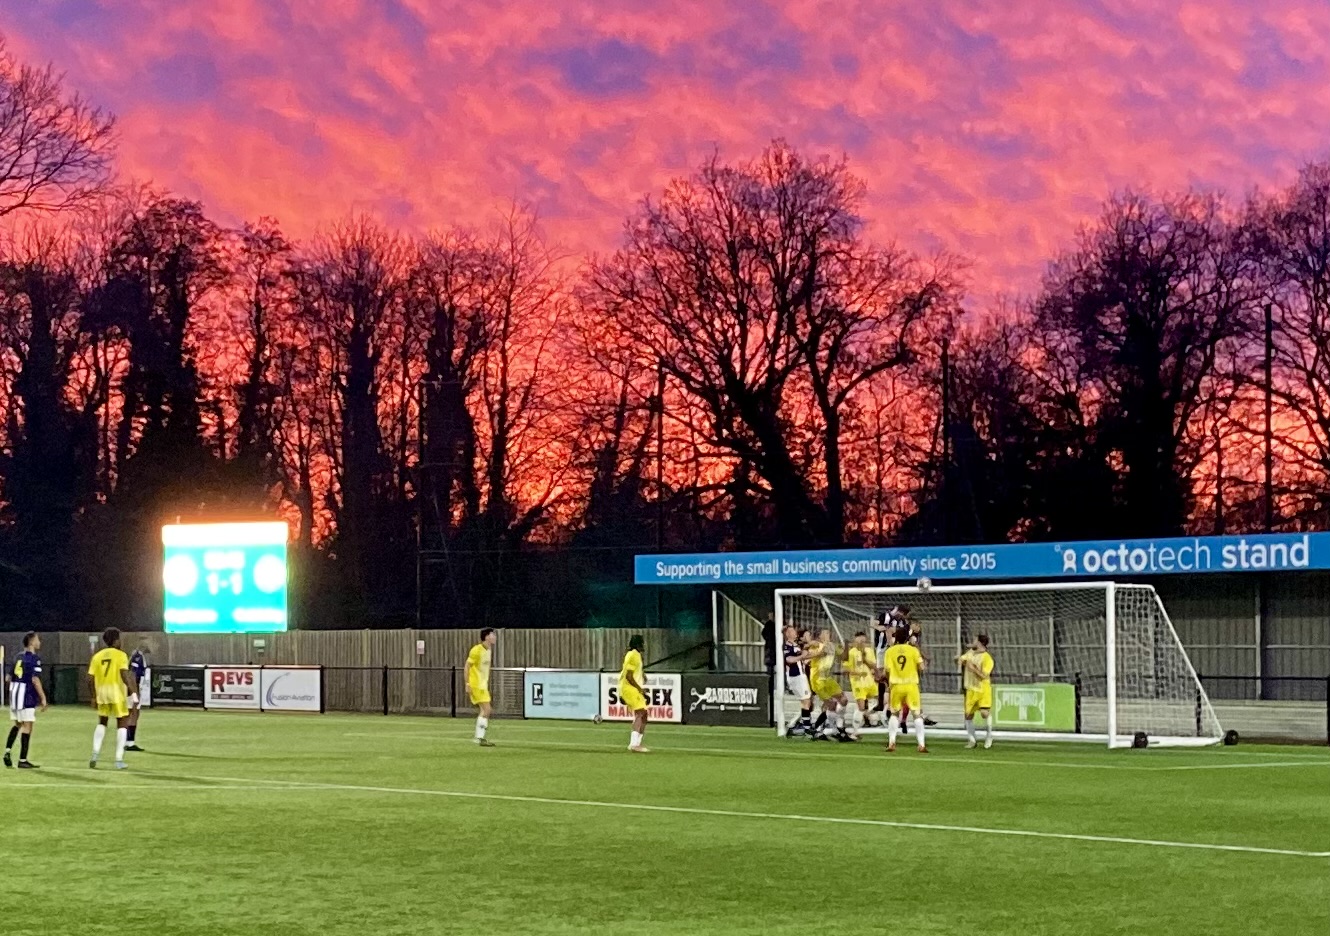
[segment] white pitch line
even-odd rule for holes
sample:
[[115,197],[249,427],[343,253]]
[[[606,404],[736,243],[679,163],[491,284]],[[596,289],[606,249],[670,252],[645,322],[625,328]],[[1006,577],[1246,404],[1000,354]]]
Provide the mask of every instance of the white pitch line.
[[5,784],[5,788],[19,791],[27,789],[60,789],[97,792],[125,790],[153,790],[159,792],[180,790],[185,791],[209,791],[224,792],[239,791],[262,792],[296,792],[298,788],[282,788],[274,789],[268,782],[246,786],[229,782],[212,783],[171,784],[160,782],[155,783],[81,782],[46,782],[28,783]]
[[[703,816],[846,825],[966,834],[1032,838],[1097,843],[1322,859],[1330,857],[1330,851],[1317,852],[1302,850],[1196,842],[1186,842],[1114,836],[899,821],[715,809],[664,805],[569,799],[521,795],[328,783],[314,781],[262,780],[258,782],[294,789],[357,792],[400,795],[411,795],[543,805],[567,806]],[[210,781],[232,781],[238,784],[255,784],[255,778],[199,777]]]
[[[1315,761],[1260,762],[1189,765],[1162,765],[1119,763],[1078,763],[1070,761],[1052,761],[1000,758],[987,753],[977,753],[972,756],[932,754],[919,758],[918,762],[938,762],[1004,766],[1034,766],[1086,770],[1161,772],[1173,771],[1283,767],[1330,767],[1330,759]],[[664,752],[699,753],[726,756],[734,756],[845,760],[847,756],[826,751],[783,751],[735,748],[683,747],[670,744],[658,750]],[[502,742],[507,747],[558,747],[605,750],[621,750],[625,745],[605,743],[516,739]],[[447,743],[473,743],[472,737],[419,733],[393,733],[393,739],[408,737]],[[358,738],[382,738],[386,735],[347,732],[343,736]],[[900,757],[914,762],[910,742]]]

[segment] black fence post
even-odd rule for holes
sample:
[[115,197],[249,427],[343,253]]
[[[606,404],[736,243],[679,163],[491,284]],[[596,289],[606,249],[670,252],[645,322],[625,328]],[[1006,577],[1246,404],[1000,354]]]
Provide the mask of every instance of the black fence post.
[[1075,733],[1082,733],[1082,677],[1080,672],[1074,673],[1075,705]]
[[382,711],[384,716],[389,715],[389,667],[385,665],[382,669],[381,695]]
[[320,663],[319,670],[320,702],[320,714],[326,714],[326,666]]
[[[1203,698],[1201,689],[1198,688],[1195,695],[1195,729],[1197,738],[1202,735],[1202,713],[1203,707],[1202,700]],[[1199,685],[1201,677],[1198,675],[1197,679]]]
[[1330,744],[1330,675],[1327,675],[1326,680],[1326,691],[1327,725],[1327,744]]
[[457,704],[456,677],[457,669],[455,665],[450,668],[450,717],[456,718],[457,714]]

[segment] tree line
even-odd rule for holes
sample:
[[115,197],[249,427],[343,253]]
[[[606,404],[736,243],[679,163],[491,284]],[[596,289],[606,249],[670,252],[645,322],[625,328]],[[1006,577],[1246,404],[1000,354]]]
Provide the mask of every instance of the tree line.
[[1234,203],[1211,191],[1117,193],[1048,266],[1034,297],[986,309],[967,301],[968,260],[948,253],[923,255],[867,233],[864,182],[845,159],[811,157],[778,140],[747,161],[713,158],[630,209],[617,250],[587,259],[563,255],[530,211],[516,205],[487,228],[405,233],[357,215],[295,242],[273,218],[223,226],[197,202],[116,178],[114,118],[64,89],[57,74],[17,62],[0,48],[0,584],[13,599],[0,614],[12,626],[151,626],[156,614],[159,525],[168,521],[286,516],[295,531],[296,618],[308,627],[409,623],[421,607],[423,624],[584,623],[589,608],[622,606],[634,551],[1092,538],[1324,526],[1330,454],[1330,164],[1310,164],[1288,188]]

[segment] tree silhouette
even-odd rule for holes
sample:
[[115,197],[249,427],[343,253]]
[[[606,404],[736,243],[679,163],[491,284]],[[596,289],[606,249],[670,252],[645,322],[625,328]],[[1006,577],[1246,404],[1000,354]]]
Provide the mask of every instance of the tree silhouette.
[[0,217],[23,211],[55,212],[88,206],[106,195],[113,173],[114,120],[109,114],[64,91],[62,81],[51,66],[36,67],[21,63],[8,53],[0,35]]

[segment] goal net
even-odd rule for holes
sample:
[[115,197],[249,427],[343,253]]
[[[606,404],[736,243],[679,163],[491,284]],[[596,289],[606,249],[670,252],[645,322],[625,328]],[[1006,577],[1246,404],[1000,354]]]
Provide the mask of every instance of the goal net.
[[[1130,746],[1141,732],[1151,745],[1200,745],[1218,743],[1224,735],[1208,698],[1156,592],[1152,586],[1098,583],[1070,584],[776,590],[776,622],[815,632],[830,627],[838,645],[845,645],[861,630],[873,638],[872,624],[893,608],[907,607],[910,619],[921,626],[920,646],[930,663],[922,678],[923,711],[940,725],[929,733],[942,736],[959,735],[963,717],[962,681],[955,659],[979,633],[987,635],[994,662],[994,715],[998,725],[1016,723],[1016,728],[994,732],[1000,738],[1097,741],[1111,747]],[[785,666],[776,666],[777,726],[782,735],[798,714],[799,701],[785,693]],[[1046,692],[1048,700],[1074,700],[1074,716],[1060,705],[1057,718],[1043,719]]]

